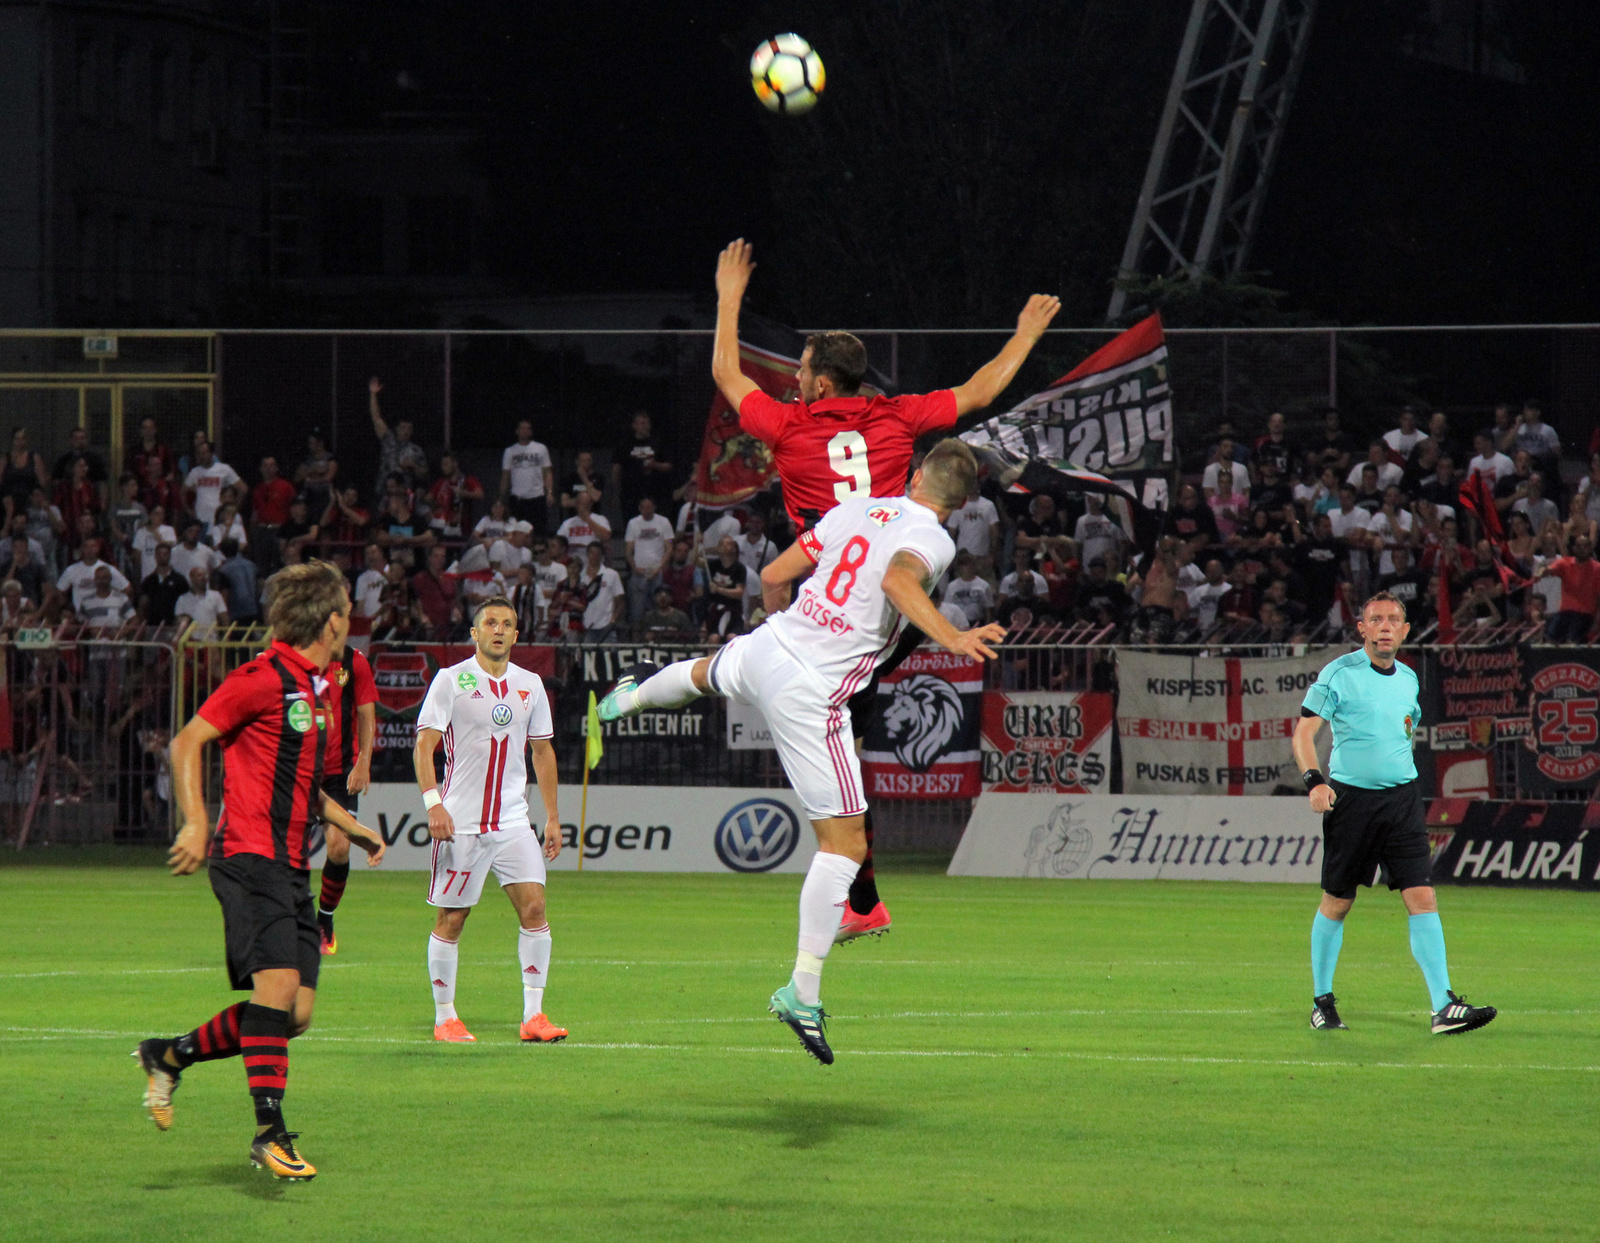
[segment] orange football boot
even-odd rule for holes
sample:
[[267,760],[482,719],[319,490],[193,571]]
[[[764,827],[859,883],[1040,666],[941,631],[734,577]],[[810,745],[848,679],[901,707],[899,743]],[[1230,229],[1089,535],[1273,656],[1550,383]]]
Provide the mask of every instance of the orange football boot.
[[568,1035],[568,1030],[553,1025],[545,1013],[541,1012],[522,1024],[520,1030],[520,1038],[523,1042],[552,1043],[565,1039]]
[[890,930],[892,923],[891,917],[881,900],[868,914],[859,914],[846,904],[842,920],[834,938],[834,944],[841,944],[865,936],[879,936]]
[[462,1043],[475,1042],[476,1037],[466,1029],[461,1020],[457,1017],[435,1026],[434,1031],[434,1037],[435,1041]]

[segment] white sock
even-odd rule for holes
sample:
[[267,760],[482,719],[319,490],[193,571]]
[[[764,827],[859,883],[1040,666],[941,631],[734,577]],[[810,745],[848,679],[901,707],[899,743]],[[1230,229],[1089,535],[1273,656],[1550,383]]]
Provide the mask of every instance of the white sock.
[[818,851],[813,859],[800,892],[798,951],[793,978],[798,998],[805,1005],[815,1005],[819,1003],[821,970],[841,922],[850,886],[861,865],[845,856]]
[[458,945],[430,934],[428,945],[428,966],[435,1006],[435,1026],[440,1025],[458,1016],[453,1002],[455,992],[458,957]]
[[673,663],[645,680],[636,690],[635,703],[637,708],[671,709],[684,706],[705,695],[694,684],[691,672],[697,660],[691,659]]
[[522,969],[524,1008],[523,1021],[527,1022],[542,1011],[542,999],[547,983],[552,945],[552,937],[547,923],[535,929],[520,928],[518,940],[519,961]]

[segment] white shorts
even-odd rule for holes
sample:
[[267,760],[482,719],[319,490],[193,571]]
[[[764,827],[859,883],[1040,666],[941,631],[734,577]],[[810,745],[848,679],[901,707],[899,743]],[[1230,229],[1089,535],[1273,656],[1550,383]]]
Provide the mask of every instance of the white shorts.
[[847,704],[831,702],[828,686],[777,641],[772,631],[763,627],[747,635],[734,637],[719,650],[710,668],[711,685],[719,694],[762,709],[783,767],[808,816],[812,820],[862,815],[865,811],[859,760],[852,739]]
[[511,828],[482,833],[458,835],[451,841],[434,841],[427,903],[438,907],[459,908],[476,906],[488,874],[492,870],[502,887],[515,883],[546,883],[546,865],[541,844],[531,827],[525,824]]

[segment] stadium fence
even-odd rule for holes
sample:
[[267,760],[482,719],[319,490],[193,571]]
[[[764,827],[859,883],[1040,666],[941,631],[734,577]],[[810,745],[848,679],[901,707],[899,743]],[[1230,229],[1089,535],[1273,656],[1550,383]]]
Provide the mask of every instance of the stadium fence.
[[[263,649],[265,631],[239,625],[205,637],[131,624],[114,638],[84,634],[68,623],[54,630],[27,631],[0,638],[0,841],[12,845],[167,842],[175,826],[166,745],[223,677]],[[590,778],[596,784],[772,788],[785,784],[775,751],[728,746],[728,703],[710,696],[689,707],[617,723],[605,738],[605,756]],[[1232,658],[1280,658],[1334,651],[1326,646],[1257,643],[1157,648],[1095,643],[1007,643],[983,674],[985,690],[1118,693],[1118,655],[1148,651],[1220,661]],[[518,646],[515,658],[543,671],[553,696],[559,766],[563,782],[581,782],[588,693],[602,693],[622,670],[640,661],[660,663],[707,653],[706,646],[641,644]],[[384,643],[372,647],[380,689],[379,735],[373,780],[411,782],[411,738],[415,711],[434,667],[467,654],[460,645]],[[1425,708],[1450,670],[1474,670],[1475,653],[1501,664],[1514,659],[1521,681],[1532,684],[1532,671],[1556,658],[1566,667],[1600,670],[1600,648],[1480,642],[1476,645],[1410,645],[1404,650],[1422,680]],[[1579,801],[1593,797],[1593,785],[1554,792],[1530,787],[1521,754],[1530,744],[1526,717],[1507,719],[1460,719],[1459,733],[1491,758],[1493,787],[1502,798]],[[947,849],[956,844],[971,807],[968,799],[873,800],[883,848]],[[1569,713],[1574,739],[1593,745],[1594,704]],[[221,790],[221,753],[212,748],[204,777],[214,812]],[[1110,793],[1122,793],[1120,749],[1113,731]],[[1525,689],[1519,711],[1530,711]]]

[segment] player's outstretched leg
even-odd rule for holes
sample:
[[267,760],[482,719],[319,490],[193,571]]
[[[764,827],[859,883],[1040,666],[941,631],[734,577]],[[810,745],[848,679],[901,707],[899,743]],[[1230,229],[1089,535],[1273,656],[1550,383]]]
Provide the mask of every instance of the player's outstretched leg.
[[175,1039],[152,1038],[142,1041],[132,1055],[138,1061],[148,1083],[143,1103],[150,1117],[160,1131],[170,1130],[173,1119],[172,1096],[179,1084],[182,1072],[194,1063],[236,1056],[240,1053],[240,1016],[246,1003],[241,1002],[224,1009],[197,1029]]
[[1441,920],[1436,910],[1410,913],[1408,924],[1412,952],[1422,971],[1429,990],[1432,1012],[1430,1025],[1432,1034],[1463,1034],[1486,1025],[1496,1017],[1497,1009],[1491,1006],[1473,1006],[1451,990]]
[[350,872],[349,856],[350,848],[349,839],[341,832],[333,829],[327,833],[327,853],[322,870],[317,914],[322,955],[337,954],[338,942],[334,927],[333,913],[341,902]]
[[462,1043],[475,1042],[475,1037],[466,1029],[456,1013],[454,1001],[458,960],[458,942],[446,940],[434,933],[429,936],[427,962],[435,1006],[434,1037],[436,1041]]
[[1311,935],[1311,958],[1314,994],[1313,1007],[1310,1018],[1310,1027],[1319,1030],[1348,1030],[1347,1025],[1339,1018],[1332,986],[1343,937],[1343,918],[1330,918],[1319,909],[1314,917]]
[[543,1011],[543,995],[547,986],[552,948],[552,939],[548,923],[543,921],[535,928],[522,927],[519,931],[518,945],[524,997],[523,1019],[519,1033],[521,1041],[529,1043],[553,1043],[565,1039],[569,1034],[567,1029],[555,1026]]
[[708,693],[704,670],[710,660],[703,658],[676,662],[662,669],[646,664],[630,667],[596,707],[601,721],[611,721],[649,709],[668,709],[681,707]]
[[860,866],[853,858],[820,850],[813,858],[800,894],[798,952],[791,981],[773,994],[768,1008],[795,1032],[805,1049],[824,1064],[831,1064],[835,1058],[826,1038],[826,1015],[820,1004],[820,976],[847,900],[849,885]]

